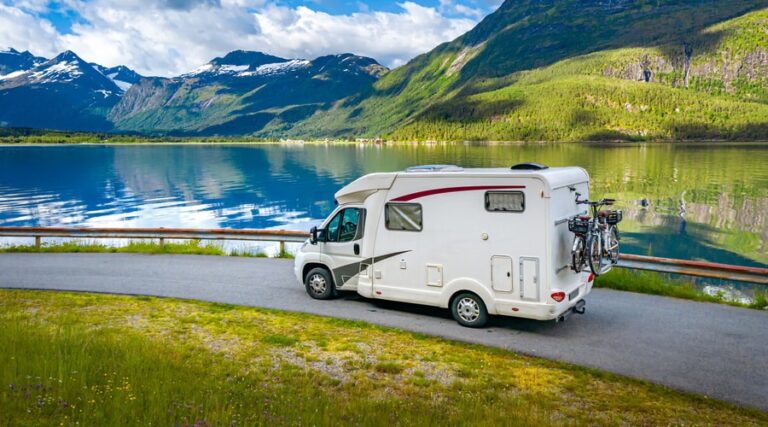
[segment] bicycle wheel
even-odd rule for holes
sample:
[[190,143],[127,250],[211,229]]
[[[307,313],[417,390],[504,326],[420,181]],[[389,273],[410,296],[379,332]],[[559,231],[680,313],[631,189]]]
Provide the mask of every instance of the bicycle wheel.
[[592,234],[588,236],[586,243],[586,257],[591,271],[595,276],[599,276],[601,274],[604,261],[603,247],[600,236],[599,234]]
[[586,247],[584,236],[580,235],[576,235],[572,248],[572,260],[571,267],[573,271],[578,272],[583,271],[586,265],[585,252],[585,245]]
[[618,228],[614,225],[609,228],[608,233],[608,244],[607,253],[610,260],[613,265],[618,263],[620,251],[619,244],[620,237],[619,236]]

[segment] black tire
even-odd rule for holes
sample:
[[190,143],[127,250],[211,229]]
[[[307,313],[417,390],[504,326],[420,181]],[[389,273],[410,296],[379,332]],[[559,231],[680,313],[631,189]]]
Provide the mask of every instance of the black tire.
[[578,273],[584,270],[585,265],[586,267],[585,250],[585,240],[583,236],[577,235],[572,246],[572,261],[571,266],[572,270]]
[[317,267],[309,271],[305,278],[305,288],[310,297],[320,300],[326,300],[332,298],[335,293],[334,284],[329,271],[325,268]]
[[488,313],[485,305],[481,298],[473,293],[466,292],[458,295],[452,300],[451,307],[451,311],[454,318],[458,323],[466,327],[479,328],[484,326],[488,320]]
[[609,233],[608,241],[609,251],[608,255],[612,264],[617,264],[619,259],[620,251],[620,239],[619,232],[617,226],[614,225],[609,228],[608,234]]
[[602,243],[599,235],[592,234],[587,237],[586,257],[591,271],[595,276],[599,276],[601,273],[604,261],[604,257]]

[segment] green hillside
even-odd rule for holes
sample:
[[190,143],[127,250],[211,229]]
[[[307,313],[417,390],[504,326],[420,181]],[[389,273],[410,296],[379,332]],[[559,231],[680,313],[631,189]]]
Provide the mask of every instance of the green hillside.
[[408,140],[517,140],[754,139],[768,139],[768,8],[768,1],[659,0],[655,1],[519,1],[509,0],[474,29],[453,42],[442,45],[382,77],[367,93],[338,101],[329,111],[320,111],[296,124],[268,124],[263,133],[314,137],[356,135]]

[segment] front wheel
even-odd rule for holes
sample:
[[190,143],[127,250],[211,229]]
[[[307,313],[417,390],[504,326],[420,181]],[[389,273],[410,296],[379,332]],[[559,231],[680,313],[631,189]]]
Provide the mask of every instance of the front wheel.
[[305,285],[307,293],[313,298],[322,300],[329,299],[334,295],[334,286],[330,274],[326,269],[317,267],[309,271],[309,272],[305,277]]
[[592,234],[588,236],[586,244],[587,246],[586,251],[587,249],[586,257],[591,271],[595,276],[599,276],[601,274],[604,261],[603,247],[601,240],[601,236],[598,234]]
[[607,249],[607,253],[609,257],[612,264],[617,264],[619,260],[619,241],[620,239],[618,229],[615,225],[609,228],[608,234]]
[[452,315],[457,322],[464,326],[476,328],[482,327],[487,323],[488,317],[486,306],[480,297],[472,293],[467,292],[459,295],[453,299],[451,306]]

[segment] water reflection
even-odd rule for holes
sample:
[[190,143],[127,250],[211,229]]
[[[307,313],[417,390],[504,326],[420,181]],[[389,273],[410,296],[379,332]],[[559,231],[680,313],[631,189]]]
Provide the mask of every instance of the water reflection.
[[214,145],[0,147],[0,225],[133,227],[266,228],[307,229],[333,210],[333,194],[344,184],[368,172],[401,170],[414,164],[451,163],[471,167],[504,167],[523,161],[535,161],[553,166],[580,165],[590,172],[593,195],[616,197],[625,211],[624,232],[627,252],[751,265],[768,265],[768,213],[768,148],[757,145],[708,145],[636,144],[613,146],[566,144],[492,145],[446,144],[382,146],[378,145],[292,145]]

